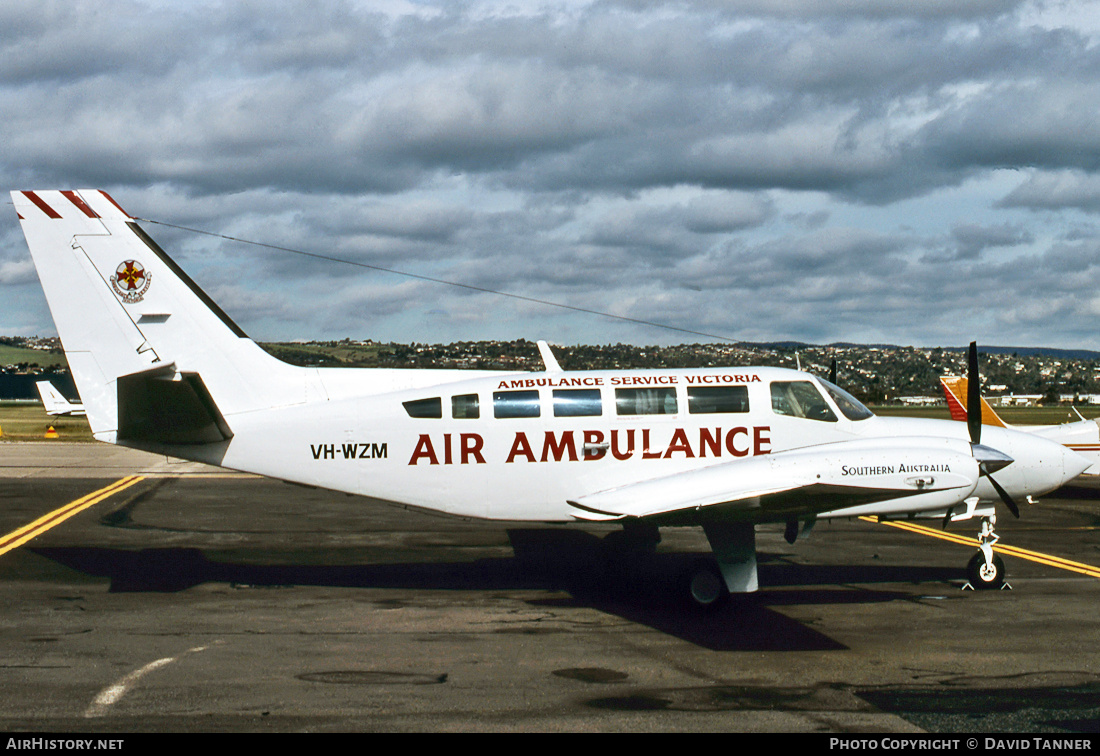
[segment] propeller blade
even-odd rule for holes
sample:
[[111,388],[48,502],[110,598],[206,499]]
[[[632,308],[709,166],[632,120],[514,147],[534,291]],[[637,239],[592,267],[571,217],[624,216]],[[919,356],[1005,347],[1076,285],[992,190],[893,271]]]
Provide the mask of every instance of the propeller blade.
[[982,419],[980,381],[976,342],[971,342],[969,349],[968,372],[967,407],[967,421],[971,443],[980,444]]
[[837,386],[837,360],[833,357],[831,364],[829,376],[829,382]]
[[1019,507],[1005,489],[993,478],[991,473],[1012,463],[1012,458],[998,451],[980,444],[982,416],[980,381],[976,341],[969,344],[968,365],[967,410],[967,422],[974,455],[979,463],[980,474],[986,476],[1007,507],[1017,519],[1021,516]]
[[994,478],[985,470],[983,464],[982,469],[985,475],[991,483],[1000,496],[1002,500],[1016,518],[1020,518],[1020,512],[1018,506],[1010,496]]

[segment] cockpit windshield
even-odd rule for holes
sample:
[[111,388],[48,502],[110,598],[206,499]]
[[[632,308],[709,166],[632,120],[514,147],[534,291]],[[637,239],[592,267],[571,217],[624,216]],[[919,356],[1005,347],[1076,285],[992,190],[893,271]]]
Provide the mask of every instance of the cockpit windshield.
[[819,378],[819,380],[844,416],[850,420],[855,421],[866,419],[874,416],[870,410],[852,395],[828,381]]
[[809,379],[800,381],[774,381],[770,384],[772,408],[776,414],[827,422],[837,422],[837,418],[816,386]]

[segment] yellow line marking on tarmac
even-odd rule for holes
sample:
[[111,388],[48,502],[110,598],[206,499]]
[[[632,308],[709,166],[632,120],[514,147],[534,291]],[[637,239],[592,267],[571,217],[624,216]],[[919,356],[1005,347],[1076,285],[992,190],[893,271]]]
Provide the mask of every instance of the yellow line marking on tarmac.
[[[1100,578],[1100,568],[1021,548],[997,543],[993,548],[995,552],[1086,575],[1091,577]],[[959,544],[978,548],[978,539],[959,535],[906,521],[882,521],[881,524]],[[865,521],[875,523],[880,521],[873,517],[860,517]]]
[[132,475],[123,478],[105,487],[73,501],[0,538],[0,556],[18,547],[82,511],[143,480],[144,476]]

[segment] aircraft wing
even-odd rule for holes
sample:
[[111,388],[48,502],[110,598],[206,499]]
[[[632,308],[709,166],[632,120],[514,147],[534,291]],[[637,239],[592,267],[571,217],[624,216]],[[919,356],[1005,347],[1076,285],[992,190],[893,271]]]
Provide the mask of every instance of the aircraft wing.
[[763,455],[624,485],[569,500],[575,519],[589,521],[614,521],[632,518],[689,519],[698,522],[714,519],[734,519],[757,522],[780,521],[841,510],[852,515],[937,510],[956,505],[973,494],[980,473],[968,443],[956,439],[918,437],[847,441]]

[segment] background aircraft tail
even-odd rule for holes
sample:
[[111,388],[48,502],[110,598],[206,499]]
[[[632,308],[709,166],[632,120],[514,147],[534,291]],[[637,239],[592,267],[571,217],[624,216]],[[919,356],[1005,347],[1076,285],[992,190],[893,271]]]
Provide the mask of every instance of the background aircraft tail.
[[84,406],[79,403],[72,403],[54,387],[50,381],[38,381],[36,387],[48,415],[84,415]]
[[[966,422],[968,415],[967,399],[968,389],[968,379],[964,377],[948,376],[941,376],[940,380],[951,415],[953,420]],[[983,396],[981,402],[981,410],[982,424],[1003,427],[1009,427],[997,414],[987,402]]]
[[304,402],[306,393],[304,370],[280,362],[259,348],[168,256],[106,192],[83,190],[79,191],[16,191],[11,194],[59,335],[94,434],[101,440],[139,445],[220,443],[232,437],[231,418],[235,413]]

